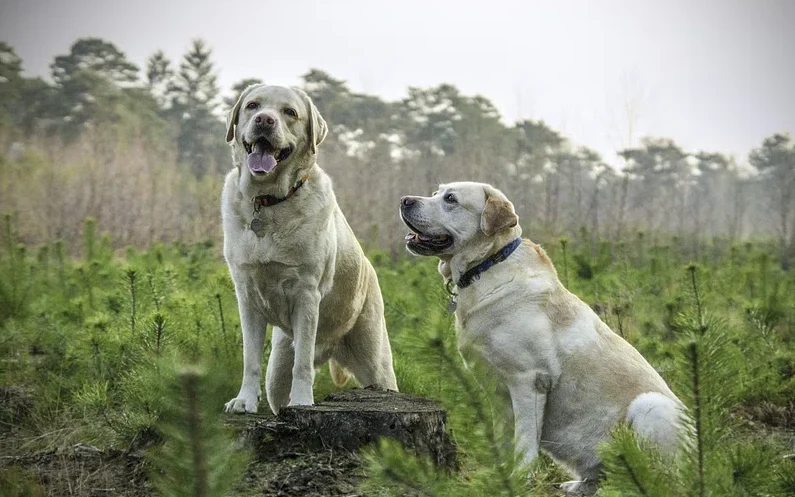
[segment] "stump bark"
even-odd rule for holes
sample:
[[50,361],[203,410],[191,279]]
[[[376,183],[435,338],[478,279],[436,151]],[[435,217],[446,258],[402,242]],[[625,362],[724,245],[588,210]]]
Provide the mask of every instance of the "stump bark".
[[458,469],[456,449],[446,432],[446,411],[438,402],[398,392],[366,388],[349,390],[328,395],[323,401],[312,406],[299,406],[284,408],[277,418],[248,425],[243,432],[243,438],[250,443],[261,456],[272,451],[283,452],[286,445],[300,444],[303,449],[314,447],[318,449],[342,449],[353,452],[386,436],[398,441],[407,449],[427,456],[439,466],[454,470]]

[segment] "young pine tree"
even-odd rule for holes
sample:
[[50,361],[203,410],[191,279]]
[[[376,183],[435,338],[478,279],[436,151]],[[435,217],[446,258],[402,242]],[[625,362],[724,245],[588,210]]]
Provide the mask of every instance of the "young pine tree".
[[[674,460],[667,459],[645,440],[640,439],[629,429],[623,426],[616,430],[613,440],[602,447],[601,455],[606,475],[600,495],[608,496],[679,497],[769,495],[785,495],[787,485],[791,485],[791,469],[773,444],[744,433],[731,414],[744,375],[745,363],[739,346],[738,334],[723,317],[712,314],[705,308],[700,279],[703,271],[691,264],[687,269],[691,305],[677,317],[678,338],[676,367],[671,385],[688,408],[689,437],[683,439],[683,450]],[[746,334],[745,339],[754,339]]]
[[220,421],[219,403],[217,375],[207,375],[199,367],[187,366],[177,372],[163,417],[159,427],[166,441],[150,455],[154,470],[151,475],[154,486],[161,495],[168,497],[206,497],[227,495],[244,471],[250,455],[238,447],[235,439]]

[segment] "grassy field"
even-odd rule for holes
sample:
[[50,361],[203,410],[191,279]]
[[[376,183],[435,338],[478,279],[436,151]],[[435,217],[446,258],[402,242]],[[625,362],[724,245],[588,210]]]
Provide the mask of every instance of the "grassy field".
[[[59,242],[32,248],[19,245],[11,217],[6,217],[0,260],[0,494],[5,495],[197,495],[185,481],[195,481],[197,470],[208,481],[209,495],[244,495],[242,476],[251,456],[233,449],[232,435],[217,424],[223,403],[237,392],[242,367],[240,328],[233,286],[216,245],[156,246],[148,250],[112,250],[111,239],[99,236],[90,220],[85,223],[85,241],[79,254],[69,254]],[[652,452],[638,452],[636,442],[623,432],[605,451],[608,477],[600,495],[795,495],[795,432],[795,274],[778,268],[773,246],[761,241],[733,245],[716,238],[686,250],[680,240],[639,235],[622,243],[593,241],[583,232],[577,238],[544,242],[565,284],[647,357],[685,402],[698,413],[700,451],[672,466],[661,463]],[[557,495],[554,485],[570,478],[544,456],[531,469],[532,483],[526,487],[506,444],[506,427],[494,421],[500,405],[486,375],[463,369],[455,349],[455,335],[444,289],[433,260],[405,258],[395,261],[377,250],[367,250],[382,285],[400,390],[441,400],[449,412],[449,430],[459,448],[463,469],[456,475],[443,474],[387,443],[363,455],[360,487],[349,495]],[[87,452],[97,448],[119,457],[132,490],[100,493],[96,473],[106,470],[107,486],[118,481],[111,463],[102,468],[68,465],[58,455],[78,444]],[[201,414],[204,469],[196,470],[191,431],[194,427],[181,410],[186,398],[195,400],[194,411]],[[334,390],[326,367],[317,375],[315,399]],[[122,459],[136,453],[140,459]]]

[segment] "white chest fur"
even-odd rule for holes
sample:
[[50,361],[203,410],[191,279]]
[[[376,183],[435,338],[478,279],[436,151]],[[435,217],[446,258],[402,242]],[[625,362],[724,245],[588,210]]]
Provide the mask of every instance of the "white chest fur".
[[[295,305],[290,299],[302,287],[317,289],[323,294],[333,278],[335,251],[332,220],[333,206],[323,205],[328,199],[323,195],[311,190],[313,185],[307,185],[287,200],[272,206],[262,206],[255,212],[254,204],[240,193],[235,171],[227,176],[222,201],[224,240],[224,254],[237,290],[238,299],[244,299],[265,316],[268,321],[286,331],[290,329],[290,311]],[[258,235],[251,228],[251,221],[256,217],[264,227]]]

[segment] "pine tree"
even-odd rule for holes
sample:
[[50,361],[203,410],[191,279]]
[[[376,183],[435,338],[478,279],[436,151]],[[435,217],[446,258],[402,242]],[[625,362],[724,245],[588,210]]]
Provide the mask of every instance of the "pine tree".
[[192,171],[200,176],[214,169],[214,164],[221,160],[226,161],[228,152],[223,141],[223,125],[216,115],[219,91],[217,83],[214,65],[211,59],[212,51],[201,39],[195,39],[180,63],[179,68],[170,90],[172,98],[170,115],[174,121],[179,123],[179,134],[177,140],[179,160],[188,164]]
[[138,67],[127,59],[125,54],[113,44],[98,38],[83,38],[78,40],[71,46],[69,55],[57,56],[51,66],[52,79],[59,85],[65,85],[83,71],[91,71],[101,76],[116,85],[123,86],[135,83],[138,78]]
[[680,335],[676,365],[672,386],[689,409],[685,421],[690,433],[683,439],[683,450],[675,460],[665,458],[650,444],[625,427],[620,427],[611,442],[604,445],[600,451],[606,475],[602,487],[604,496],[664,496],[701,497],[708,496],[785,495],[780,493],[788,484],[789,468],[773,444],[751,443],[742,437],[737,422],[731,415],[731,408],[737,402],[740,388],[745,382],[745,358],[736,345],[742,341],[758,339],[748,335],[740,337],[724,318],[711,314],[706,307],[700,280],[704,272],[691,263],[687,270],[691,306],[677,317],[675,327]]
[[749,153],[749,162],[760,171],[761,179],[766,183],[768,193],[767,200],[770,212],[776,221],[776,228],[781,250],[781,267],[787,271],[795,255],[795,143],[788,134],[776,134],[766,138],[761,146]]
[[22,70],[22,60],[16,53],[13,47],[0,40],[0,101],[5,102],[8,97],[7,94],[10,88],[8,85],[17,81],[20,79]]
[[122,89],[132,87],[138,80],[138,67],[127,59],[124,53],[111,43],[98,38],[85,38],[77,40],[71,47],[69,54],[57,56],[51,66],[51,74],[58,92],[58,98],[54,99],[51,111],[59,120],[55,122],[66,139],[77,137],[86,124],[113,121],[118,117],[117,107],[123,99]]
[[0,125],[13,123],[13,115],[20,97],[22,64],[21,58],[17,55],[13,47],[4,42],[0,41],[0,112]]
[[171,86],[174,73],[171,67],[171,62],[166,56],[162,50],[158,50],[147,59],[146,74],[146,84],[149,92],[157,103],[159,108],[163,110],[167,109],[170,104],[168,100],[169,96],[169,87]]
[[155,469],[152,474],[152,480],[160,495],[168,496],[204,497],[227,495],[242,474],[250,457],[249,453],[238,448],[233,433],[222,424],[217,406],[220,390],[217,375],[207,375],[198,367],[190,366],[182,368],[172,386],[172,393],[159,427],[165,435],[165,442],[149,455]]

